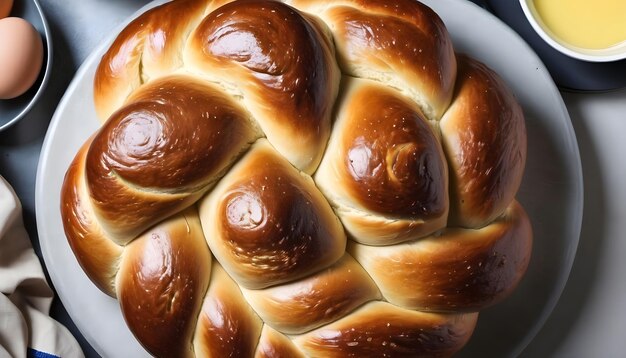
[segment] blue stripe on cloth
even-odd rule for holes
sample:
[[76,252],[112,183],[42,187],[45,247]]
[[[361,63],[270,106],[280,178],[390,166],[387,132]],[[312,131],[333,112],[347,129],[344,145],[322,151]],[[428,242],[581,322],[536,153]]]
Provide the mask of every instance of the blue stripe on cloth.
[[27,358],[60,358],[60,357],[55,355],[36,350],[31,348],[27,348]]

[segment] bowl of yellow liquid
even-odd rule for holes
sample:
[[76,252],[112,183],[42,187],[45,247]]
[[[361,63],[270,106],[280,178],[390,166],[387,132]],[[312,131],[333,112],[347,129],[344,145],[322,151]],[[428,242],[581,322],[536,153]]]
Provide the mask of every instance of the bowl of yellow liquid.
[[596,62],[608,62],[621,60],[626,58],[626,0],[520,0],[521,6],[528,20],[534,29],[544,41],[557,50],[566,55],[580,60]]

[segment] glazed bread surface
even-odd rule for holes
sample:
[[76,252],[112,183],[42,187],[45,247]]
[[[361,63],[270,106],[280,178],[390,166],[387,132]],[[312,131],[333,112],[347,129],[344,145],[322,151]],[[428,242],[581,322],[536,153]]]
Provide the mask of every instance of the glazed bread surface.
[[481,310],[506,298],[524,277],[532,247],[532,224],[516,196],[524,173],[527,145],[523,111],[504,81],[486,65],[466,55],[456,53],[444,23],[435,12],[418,1],[312,0],[175,0],[148,10],[125,27],[101,58],[94,80],[94,103],[102,125],[81,147],[68,169],[61,193],[61,211],[66,237],[82,269],[100,290],[118,300],[127,325],[141,345],[155,357],[447,357],[459,351],[471,337]]

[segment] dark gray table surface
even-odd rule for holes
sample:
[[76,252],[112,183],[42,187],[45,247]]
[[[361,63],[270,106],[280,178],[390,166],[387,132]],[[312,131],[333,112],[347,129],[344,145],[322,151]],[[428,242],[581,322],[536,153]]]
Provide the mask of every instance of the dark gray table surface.
[[[52,116],[69,83],[82,62],[101,41],[126,18],[149,1],[141,0],[40,0],[52,31],[54,62],[50,81],[42,99],[25,118],[8,130],[0,133],[0,174],[12,185],[22,202],[25,225],[37,254],[41,257],[35,219],[35,179],[41,147]],[[626,342],[620,338],[620,332],[610,329],[589,339],[588,321],[598,321],[595,327],[599,327],[613,315],[604,297],[626,297],[626,290],[606,294],[590,295],[590,293],[605,286],[601,277],[609,271],[602,258],[613,252],[608,245],[616,245],[623,226],[623,215],[617,216],[622,207],[617,198],[626,196],[626,190],[620,190],[614,201],[611,196],[603,199],[590,195],[585,195],[585,215],[580,250],[584,255],[577,256],[568,286],[559,305],[544,329],[523,355],[532,357],[561,356],[589,356],[570,353],[582,351],[586,345],[589,351],[599,353],[596,348],[613,344],[611,352],[624,351]],[[570,111],[581,149],[584,171],[586,175],[585,190],[601,185],[603,178],[617,177],[612,174],[619,166],[600,166],[603,152],[608,156],[616,153],[612,149],[618,142],[618,137],[611,143],[603,139],[613,133],[622,133],[626,128],[626,121],[620,120],[621,115],[608,111],[600,112],[609,106],[614,106],[625,102],[626,90],[612,94],[592,95],[564,93],[565,101]],[[52,307],[51,315],[65,325],[77,338],[88,358],[98,356],[82,336],[59,301],[55,300]],[[607,217],[622,218],[604,224],[606,235],[597,238],[597,228]],[[595,126],[595,113],[601,113],[605,117],[601,127]],[[609,233],[616,233],[618,237],[614,241]],[[615,255],[614,261],[624,261]],[[606,282],[607,287],[613,287],[610,282]],[[608,337],[604,343],[602,337]],[[581,341],[580,337],[588,337]]]

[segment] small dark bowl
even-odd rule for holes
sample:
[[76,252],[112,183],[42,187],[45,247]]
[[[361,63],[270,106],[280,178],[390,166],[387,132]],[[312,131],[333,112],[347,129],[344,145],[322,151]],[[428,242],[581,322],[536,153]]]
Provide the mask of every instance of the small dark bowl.
[[49,28],[41,7],[37,0],[27,0],[25,1],[15,1],[11,11],[10,16],[20,17],[28,21],[35,27],[42,37],[44,50],[44,55],[42,68],[37,79],[30,89],[23,94],[15,98],[6,100],[0,100],[0,132],[7,129],[24,117],[40,98],[48,82],[52,63],[52,42]]

